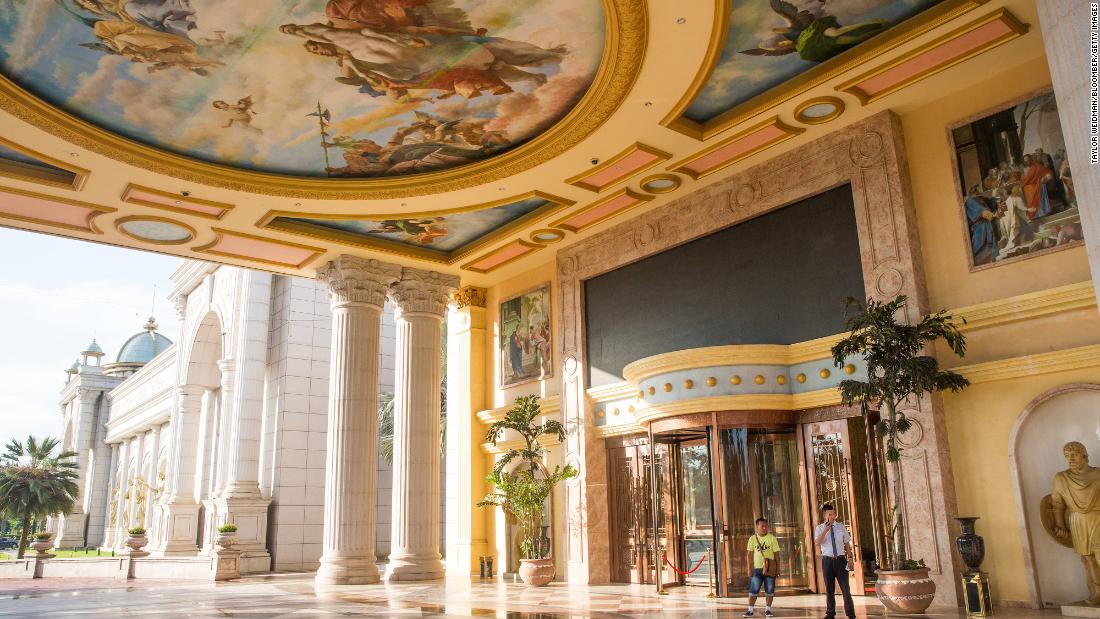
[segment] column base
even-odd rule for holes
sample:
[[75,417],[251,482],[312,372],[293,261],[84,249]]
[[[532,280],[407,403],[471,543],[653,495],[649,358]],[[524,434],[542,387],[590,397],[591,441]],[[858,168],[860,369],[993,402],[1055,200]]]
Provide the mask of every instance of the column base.
[[315,586],[355,585],[380,583],[380,575],[374,557],[327,557],[321,556],[320,565],[315,577]]
[[413,557],[395,558],[391,555],[386,572],[386,578],[387,582],[434,580],[441,579],[445,577],[445,570],[440,556],[437,554],[433,557]]
[[59,516],[57,523],[58,528],[54,543],[56,548],[66,548],[83,547],[86,545],[84,536],[88,514],[84,513],[75,512],[70,514]]
[[198,553],[197,539],[199,528],[199,505],[195,503],[170,502],[160,505],[158,512],[157,538],[150,545],[149,549],[155,556],[186,555],[193,555]]
[[268,507],[271,501],[257,495],[247,497],[224,495],[213,500],[215,515],[209,533],[212,542],[217,533],[217,527],[230,522],[238,527],[237,535],[238,541],[234,548],[240,551],[240,569],[242,573],[250,573],[267,572],[271,570],[271,556],[266,546],[267,542]]

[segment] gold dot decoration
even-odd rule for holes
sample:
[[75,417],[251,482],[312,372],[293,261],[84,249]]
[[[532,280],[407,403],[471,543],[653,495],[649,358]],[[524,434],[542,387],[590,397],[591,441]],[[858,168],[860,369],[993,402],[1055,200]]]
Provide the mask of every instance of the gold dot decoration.
[[627,411],[628,413],[632,414],[635,412],[635,408],[633,405],[629,405]]
[[830,369],[824,368],[820,370],[819,375],[822,379],[828,379],[831,375]]
[[740,385],[741,383],[741,377],[738,375],[733,375],[730,379],[730,383],[733,385]]
[[673,389],[671,383],[665,383],[663,386],[663,391],[665,392],[669,392]]
[[683,387],[686,389],[693,389],[694,387],[694,381],[691,379],[685,379],[683,382]]
[[614,408],[612,412],[613,417],[614,416],[618,416],[620,413],[620,412],[619,408]]
[[708,387],[712,387],[716,386],[717,382],[716,378],[712,376],[706,379],[706,383]]
[[640,390],[637,395],[638,399],[643,399],[645,395],[645,394],[644,390]]
[[601,418],[605,417],[605,413],[603,410],[599,410],[598,412],[597,410],[597,417]]
[[764,383],[766,378],[762,375],[756,375],[754,379],[754,382],[759,385],[765,384]]
[[785,385],[787,381],[787,377],[784,375],[778,375],[776,380],[779,385]]
[[844,368],[845,373],[850,375],[854,373],[856,370],[855,366],[852,364],[847,364]]
[[801,384],[801,383],[805,383],[807,379],[806,375],[803,373],[799,373],[796,377],[796,381]]
[[651,386],[648,389],[648,394],[651,396],[655,395],[655,387]]

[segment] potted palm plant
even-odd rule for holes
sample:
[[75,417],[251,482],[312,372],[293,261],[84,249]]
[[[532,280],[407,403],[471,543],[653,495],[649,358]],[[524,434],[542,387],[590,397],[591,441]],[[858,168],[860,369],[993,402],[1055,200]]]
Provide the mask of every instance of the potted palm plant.
[[32,518],[40,518],[60,514],[68,514],[72,511],[78,491],[77,480],[77,465],[73,459],[77,454],[72,451],[62,451],[55,455],[54,450],[62,444],[58,439],[50,437],[39,440],[30,435],[24,443],[11,439],[0,458],[0,513],[10,514],[21,521],[21,531],[18,545],[17,558],[24,558]]
[[[540,442],[540,436],[555,436],[559,442],[565,439],[565,430],[558,421],[545,419],[540,423],[535,422],[541,413],[538,396],[525,396],[516,399],[515,404],[503,419],[492,424],[485,437],[495,445],[509,429],[521,437],[519,444],[505,452],[486,479],[494,488],[477,506],[482,507],[499,507],[518,522],[521,528],[520,563],[519,575],[527,585],[543,586],[554,580],[555,570],[549,544],[542,544],[539,536],[544,508],[556,484],[577,476],[578,472],[571,465],[557,466],[551,471],[541,463],[547,452]],[[510,463],[518,459],[521,465],[512,474],[506,471]]]
[[903,409],[906,404],[914,405],[924,394],[946,390],[957,392],[970,385],[967,379],[954,372],[941,369],[936,358],[925,353],[932,344],[941,339],[959,358],[966,354],[965,338],[951,317],[943,311],[925,316],[914,324],[898,320],[898,315],[903,313],[907,298],[903,295],[884,303],[870,299],[864,304],[855,299],[848,299],[848,306],[856,309],[848,319],[847,328],[850,334],[831,349],[834,364],[840,368],[855,356],[866,362],[866,380],[843,380],[838,386],[844,405],[858,404],[865,419],[873,409],[880,412],[879,435],[885,437],[885,455],[891,469],[893,526],[887,535],[892,538],[894,554],[890,570],[878,570],[877,596],[888,609],[901,613],[919,613],[927,609],[935,595],[935,586],[922,559],[914,560],[909,557],[905,541],[902,502],[901,447],[897,438],[911,429],[913,423]]

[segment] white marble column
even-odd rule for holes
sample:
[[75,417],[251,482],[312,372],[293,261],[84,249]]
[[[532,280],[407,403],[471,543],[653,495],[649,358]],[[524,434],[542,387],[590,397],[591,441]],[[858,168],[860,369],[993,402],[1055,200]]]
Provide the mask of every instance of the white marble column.
[[213,496],[220,496],[226,487],[230,465],[230,452],[231,424],[233,412],[235,376],[236,372],[236,362],[232,359],[223,359],[218,361],[220,376],[219,412],[217,426],[214,487]]
[[176,403],[170,422],[172,428],[168,470],[166,476],[164,494],[160,500],[160,534],[150,550],[157,554],[166,555],[195,554],[198,550],[196,545],[199,507],[194,494],[198,428],[203,395],[206,391],[203,387],[195,385],[185,385],[177,388]]
[[237,369],[233,419],[231,425],[230,452],[230,464],[227,474],[227,484],[223,494],[229,497],[255,499],[261,496],[259,485],[259,463],[264,397],[264,386],[271,305],[272,277],[270,273],[247,269],[242,272],[241,314],[239,318],[236,349]]
[[393,487],[391,550],[386,576],[389,581],[438,579],[444,575],[440,551],[440,398],[441,325],[449,302],[459,283],[458,277],[404,267],[401,280],[393,287],[392,298],[395,305],[396,341],[395,370]]
[[375,519],[376,459],[378,434],[377,419],[381,314],[388,288],[400,278],[400,266],[341,255],[318,272],[318,279],[327,285],[332,312],[332,331],[328,409],[323,548],[315,583],[321,586],[371,583],[379,580],[375,559]]
[[117,501],[116,486],[118,482],[116,478],[119,465],[120,451],[118,443],[113,443],[106,446],[110,449],[110,457],[106,498],[103,512],[104,534],[100,542],[100,548],[109,548],[113,543],[117,527]]
[[1090,162],[1091,149],[1090,47],[1090,3],[1083,0],[1038,0],[1036,4],[1055,96],[1057,100],[1062,130],[1071,167],[1094,289],[1100,299],[1100,165]]
[[446,555],[447,571],[452,574],[469,574],[479,571],[478,557],[488,554],[487,520],[489,515],[500,510],[480,510],[475,504],[486,495],[484,455],[480,448],[484,435],[484,428],[475,412],[484,408],[487,385],[485,368],[486,352],[486,290],[466,285],[455,296],[457,308],[448,314],[447,339],[447,434],[446,457]]
[[77,495],[71,512],[58,518],[58,530],[54,543],[58,548],[85,547],[85,532],[88,515],[87,510],[87,502],[91,489],[92,463],[91,456],[94,448],[95,430],[94,424],[95,407],[100,391],[80,387],[77,392],[77,398],[72,404],[72,424],[70,442],[66,447],[77,453],[76,462],[78,466]]

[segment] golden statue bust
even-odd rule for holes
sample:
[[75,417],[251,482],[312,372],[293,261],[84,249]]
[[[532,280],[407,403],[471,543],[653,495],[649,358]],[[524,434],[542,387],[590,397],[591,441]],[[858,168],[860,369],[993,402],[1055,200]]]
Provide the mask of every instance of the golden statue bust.
[[1087,450],[1082,443],[1074,441],[1066,444],[1062,449],[1069,468],[1054,475],[1052,494],[1044,498],[1041,508],[1043,524],[1049,533],[1060,543],[1073,549],[1081,558],[1085,566],[1089,587],[1089,596],[1085,603],[1091,606],[1100,605],[1100,468],[1090,466]]

